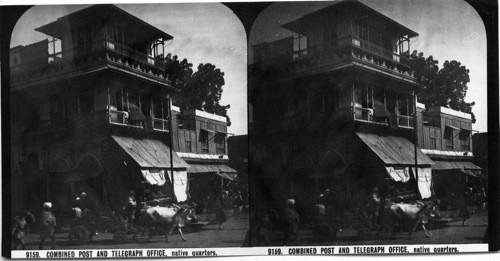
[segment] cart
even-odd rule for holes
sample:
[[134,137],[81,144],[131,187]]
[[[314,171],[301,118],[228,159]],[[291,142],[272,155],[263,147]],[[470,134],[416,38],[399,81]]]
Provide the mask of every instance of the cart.
[[70,223],[70,229],[68,237],[70,242],[75,245],[82,245],[92,241],[94,236],[97,235],[97,231],[101,231],[109,233],[113,233],[113,242],[122,243],[127,240],[127,236],[135,233],[135,231],[127,228],[127,223],[120,214],[111,210],[107,210],[102,212],[98,220],[93,220],[89,218],[74,218]]

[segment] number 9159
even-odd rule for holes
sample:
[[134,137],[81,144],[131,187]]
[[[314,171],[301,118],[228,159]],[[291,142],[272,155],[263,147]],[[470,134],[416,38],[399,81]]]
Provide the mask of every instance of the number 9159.
[[279,248],[272,248],[268,249],[268,255],[282,255],[281,249]]
[[40,258],[39,253],[38,251],[31,252],[27,251],[29,252],[26,252],[26,258],[30,259],[35,258]]

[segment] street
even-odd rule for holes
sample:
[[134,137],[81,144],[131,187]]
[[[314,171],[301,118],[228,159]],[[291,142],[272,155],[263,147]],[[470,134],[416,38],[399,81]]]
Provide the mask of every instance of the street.
[[[460,219],[449,222],[439,222],[433,221],[426,226],[432,237],[427,238],[421,230],[416,230],[410,240],[407,231],[399,232],[393,235],[386,231],[377,236],[375,230],[366,235],[360,238],[356,229],[344,228],[339,232],[335,241],[315,242],[312,233],[311,227],[302,228],[299,232],[299,243],[290,245],[318,246],[329,245],[376,245],[399,244],[453,244],[482,243],[487,227],[487,212],[473,214],[467,222],[467,226],[462,226]],[[164,236],[155,236],[148,240],[146,236],[140,236],[138,241],[131,240],[131,234],[125,243],[117,243],[113,241],[113,234],[99,231],[98,236],[94,237],[94,241],[83,245],[71,245],[68,241],[68,233],[56,233],[57,243],[57,249],[125,249],[148,248],[184,248],[195,247],[199,248],[214,247],[242,247],[245,235],[249,228],[248,216],[244,213],[228,219],[223,230],[218,230],[218,224],[210,224],[198,229],[187,227],[182,228],[187,241],[182,241],[177,231],[173,232],[166,244]],[[37,250],[40,238],[38,234],[27,234],[26,239],[26,250]],[[282,231],[271,231],[269,237],[270,245],[280,246],[282,241]],[[49,242],[46,242],[44,249],[49,249]],[[454,215],[453,212],[444,215]]]
[[[57,245],[57,249],[125,249],[148,248],[185,248],[194,247],[198,248],[217,247],[242,247],[245,235],[249,228],[248,214],[240,214],[228,219],[224,226],[223,230],[218,229],[218,224],[210,224],[198,229],[194,229],[189,227],[183,227],[183,233],[187,241],[183,241],[176,230],[169,237],[169,242],[165,244],[165,239],[164,235],[160,236],[154,236],[151,240],[144,236],[139,238],[138,242],[134,241],[130,235],[128,240],[124,243],[120,244],[113,241],[113,234],[98,231],[98,236],[95,236],[93,241],[84,245],[71,245],[68,241],[68,233],[60,233],[56,234]],[[40,236],[36,234],[30,234],[26,236],[26,250],[33,250],[38,249],[38,245],[40,241]],[[43,249],[50,250],[50,241],[46,242]]]
[[[459,244],[482,243],[486,232],[488,216],[487,212],[473,213],[466,226],[462,226],[462,222],[456,219],[450,222],[442,222],[432,221],[426,227],[432,237],[427,238],[422,230],[417,229],[413,234],[411,240],[406,229],[404,232],[397,232],[393,235],[386,231],[382,232],[379,236],[376,236],[376,231],[372,231],[368,234],[362,237],[358,236],[358,231],[353,229],[344,228],[339,232],[335,241],[317,242],[314,241],[311,228],[307,229],[303,229],[299,231],[299,243],[289,245],[304,245],[311,246],[334,245],[376,245],[399,244]],[[274,231],[270,237],[270,245],[280,246],[282,243],[282,233],[278,231]],[[448,213],[444,213],[444,217],[448,217],[451,215],[456,215],[456,211],[452,211]]]

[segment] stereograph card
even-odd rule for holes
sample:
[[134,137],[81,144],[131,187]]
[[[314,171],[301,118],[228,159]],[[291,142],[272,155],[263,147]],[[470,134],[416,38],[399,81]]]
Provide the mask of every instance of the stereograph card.
[[184,257],[382,255],[450,254],[498,251],[498,110],[498,3],[493,0],[335,0],[331,1],[254,2],[194,2],[132,3],[123,1],[53,2],[4,1],[0,6],[2,99],[2,225],[2,256],[18,259],[40,259],[175,258]]

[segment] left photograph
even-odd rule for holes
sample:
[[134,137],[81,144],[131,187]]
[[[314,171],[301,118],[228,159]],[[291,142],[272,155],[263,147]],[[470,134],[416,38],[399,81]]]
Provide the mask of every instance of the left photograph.
[[10,120],[12,250],[65,249],[107,249],[217,247],[242,247],[249,228],[248,194],[247,117],[246,34],[239,20],[229,8],[219,3],[184,4],[34,6],[25,12],[13,30],[10,46]]

